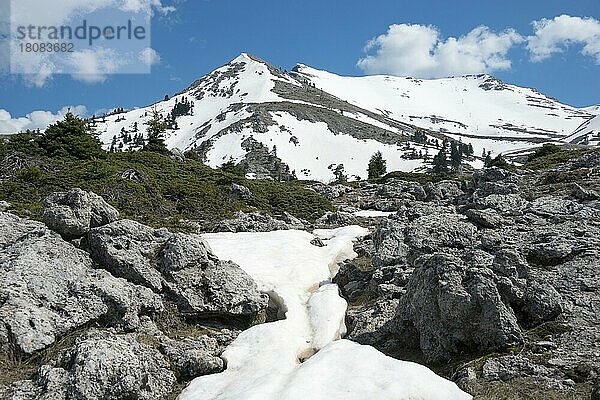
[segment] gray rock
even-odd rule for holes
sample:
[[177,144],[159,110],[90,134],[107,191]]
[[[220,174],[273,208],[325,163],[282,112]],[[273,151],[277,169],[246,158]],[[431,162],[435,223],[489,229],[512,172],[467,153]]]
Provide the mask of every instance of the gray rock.
[[373,241],[375,252],[372,261],[374,266],[379,267],[390,265],[404,264],[407,262],[406,258],[408,254],[408,247],[404,242],[405,237],[404,232],[406,226],[402,223],[394,219],[383,219],[373,235]]
[[475,208],[482,209],[492,208],[506,216],[517,216],[521,215],[529,204],[529,203],[518,194],[491,194],[484,197],[479,197],[475,196],[473,200],[473,204]]
[[67,239],[72,239],[82,237],[92,228],[98,227],[112,222],[118,219],[118,211],[107,203],[99,196],[93,193],[84,191],[80,189],[73,189],[67,192],[54,193],[46,198],[44,202],[46,206],[44,213],[44,221],[49,228],[57,232]]
[[476,187],[480,187],[482,183],[489,182],[504,182],[508,181],[511,182],[515,180],[515,176],[512,172],[496,167],[490,167],[479,170],[476,170],[473,175],[473,182]]
[[362,344],[375,346],[380,348],[390,346],[385,342],[392,337],[387,325],[394,319],[399,300],[395,299],[377,301],[374,305],[357,310],[353,310],[348,313],[349,327],[349,332],[347,338]]
[[5,201],[0,201],[0,212],[4,212],[8,211],[11,207],[11,204]]
[[259,292],[256,284],[248,274],[235,264],[231,262],[220,261],[216,263],[210,263],[204,267],[193,267],[168,272],[168,287],[178,306],[179,312],[197,314],[246,317],[251,319],[264,312],[268,305],[268,295]]
[[600,199],[600,195],[595,191],[591,189],[585,189],[578,184],[576,182],[573,186],[572,190],[571,195],[575,198],[582,201],[591,201]]
[[92,259],[114,275],[128,280],[133,283],[145,286],[159,293],[162,289],[162,277],[151,261],[155,260],[160,247],[165,244],[172,234],[163,229],[156,230],[134,221],[128,220],[120,220],[101,227],[92,229],[89,233],[87,239],[87,245]]
[[356,223],[356,219],[353,214],[341,211],[335,211],[333,212],[328,212],[323,216],[316,220],[316,224],[323,225],[334,226],[338,226],[351,225]]
[[322,239],[316,237],[310,241],[311,244],[317,247],[324,247],[326,246]]
[[30,237],[42,236],[48,234],[48,229],[44,224],[37,222],[21,218],[11,213],[0,212],[0,250],[17,242],[25,240]]
[[495,277],[491,270],[483,268],[466,268],[458,259],[442,254],[419,257],[415,270],[408,283],[406,295],[401,299],[396,318],[398,337],[405,337],[407,341],[417,339],[426,362],[438,362],[451,359],[466,350],[476,353],[497,351],[523,344],[523,337],[514,314],[502,301],[495,283]]
[[284,221],[278,220],[267,214],[263,214],[255,212],[249,213],[245,213],[240,211],[235,213],[233,219],[221,221],[214,230],[216,232],[266,232],[278,230],[296,229],[299,227],[292,227]]
[[482,368],[482,378],[488,380],[495,380],[508,381],[515,378],[521,377],[532,376],[539,377],[548,375],[548,370],[542,366],[533,363],[525,358],[513,356],[504,356],[502,357],[496,357],[488,359],[484,364]]
[[552,285],[545,282],[532,281],[534,282],[529,282],[521,311],[525,314],[530,325],[537,325],[544,322],[553,320],[562,313],[562,300],[561,296]]
[[590,398],[590,400],[600,400],[600,379],[596,379],[593,385],[592,392]]
[[491,268],[497,275],[516,279],[529,277],[529,265],[525,258],[517,251],[513,249],[500,249],[495,254]]
[[331,185],[327,185],[319,183],[319,184],[312,185],[312,189],[321,195],[329,200],[334,200],[351,191],[352,189],[348,186],[340,184]]
[[162,271],[179,271],[187,268],[206,267],[209,263],[218,261],[217,257],[213,254],[207,242],[198,235],[191,234],[187,235],[179,233],[175,233],[165,242],[161,249],[158,258],[158,264]]
[[165,354],[169,359],[173,367],[177,369],[180,377],[184,379],[190,379],[199,376],[223,371],[224,367],[224,361],[218,355],[221,351],[221,347],[216,339],[206,336],[202,336],[194,339],[189,338],[178,341],[170,340],[166,343],[161,345],[161,352]]
[[233,183],[232,183],[230,187],[230,192],[234,198],[236,198],[240,200],[247,200],[251,198],[252,197],[252,193],[248,187],[239,184]]
[[424,188],[427,194],[427,200],[452,200],[460,196],[464,195],[459,183],[454,181],[443,181],[435,183],[428,183]]
[[534,262],[543,266],[550,266],[560,264],[579,251],[577,243],[567,238],[558,236],[560,237],[551,238],[542,243],[533,244],[530,249],[529,256]]
[[426,191],[419,183],[403,181],[401,180],[392,178],[387,180],[384,184],[379,187],[377,194],[382,197],[392,199],[398,199],[417,200],[422,201],[426,199],[427,195]]
[[437,202],[406,202],[398,209],[396,220],[404,221],[405,220],[412,221],[418,218],[427,216],[433,214],[452,214],[456,213],[455,206],[443,205]]
[[139,314],[161,311],[162,307],[160,299],[150,291],[112,276],[107,271],[92,269],[92,262],[87,253],[74,247],[40,224],[27,222],[17,218],[3,226],[3,231],[15,231],[21,234],[26,226],[32,229],[16,242],[7,245],[0,253],[0,326],[4,326],[11,342],[15,343],[22,352],[29,353],[43,349],[68,332],[92,321],[101,320],[107,324],[133,330],[139,323]]
[[516,183],[498,182],[483,182],[479,184],[477,189],[474,194],[479,197],[485,197],[492,194],[502,195],[513,194],[519,194],[519,188]]
[[169,158],[175,161],[180,162],[184,162],[186,158],[182,150],[178,148],[172,148],[170,151]]
[[88,245],[92,258],[99,264],[110,272],[131,282],[148,287],[156,292],[162,292],[165,288],[170,298],[177,304],[180,313],[229,316],[234,315],[252,318],[266,309],[268,301],[266,295],[259,293],[256,284],[246,272],[233,263],[220,261],[215,257],[207,243],[198,235],[171,234],[166,229],[153,229],[133,221],[121,220],[102,227],[92,229],[88,236]]
[[476,238],[475,236],[477,229],[474,225],[462,219],[463,217],[457,214],[434,214],[421,217],[414,220],[409,223],[405,232],[405,243],[410,247],[421,252],[433,252],[443,247],[462,249],[474,244]]
[[303,230],[306,229],[307,222],[300,219],[287,212],[283,212],[282,214],[277,216],[277,219],[282,221],[286,223],[287,224],[289,229]]
[[504,218],[498,214],[499,213],[492,209],[481,210],[473,209],[468,209],[465,214],[470,221],[481,227],[493,229],[501,226],[503,222]]
[[[48,399],[42,391],[42,390],[36,383],[31,380],[22,380],[14,383],[8,387],[4,388],[0,387],[0,399],[2,400],[55,400],[51,398]],[[65,400],[63,398],[59,400]]]
[[582,205],[571,200],[558,198],[553,196],[546,196],[535,199],[533,202],[532,201],[526,211],[545,218],[558,217],[567,217],[577,213],[583,209]]
[[171,391],[176,379],[164,357],[155,349],[139,343],[134,334],[117,335],[108,331],[92,330],[78,340],[72,352],[68,391],[70,398],[86,400],[122,399],[143,400],[154,400],[163,398]]

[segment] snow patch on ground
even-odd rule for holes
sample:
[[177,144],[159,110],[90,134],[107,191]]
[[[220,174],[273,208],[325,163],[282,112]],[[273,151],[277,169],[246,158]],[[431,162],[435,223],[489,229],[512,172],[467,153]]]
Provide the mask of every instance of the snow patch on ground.
[[396,213],[397,212],[390,212],[375,210],[360,210],[355,212],[352,214],[358,217],[370,218],[383,217],[387,217]]
[[[452,383],[436,375],[425,367],[389,358],[373,348],[338,339],[344,334],[346,303],[338,294],[337,286],[329,282],[340,261],[357,256],[353,250],[353,240],[368,233],[367,229],[355,226],[329,230],[316,230],[313,235],[303,231],[279,231],[263,233],[219,233],[202,235],[220,259],[230,259],[238,264],[253,277],[262,291],[273,293],[286,308],[285,319],[255,326],[241,333],[222,355],[227,361],[227,369],[222,373],[196,378],[179,396],[180,400],[218,399],[223,400],[350,399],[428,399],[465,400],[471,398]],[[320,237],[327,246],[318,247],[309,243],[315,236]]]

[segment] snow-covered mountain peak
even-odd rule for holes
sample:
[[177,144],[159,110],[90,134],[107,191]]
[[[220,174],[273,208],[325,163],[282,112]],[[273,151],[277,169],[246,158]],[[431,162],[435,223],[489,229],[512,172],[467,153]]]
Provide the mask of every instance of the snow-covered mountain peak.
[[[481,156],[484,149],[495,154],[525,149],[547,142],[564,143],[586,143],[582,135],[596,134],[596,123],[586,124],[599,112],[597,108],[578,109],[561,103],[534,90],[508,84],[489,75],[473,75],[429,80],[385,75],[353,77],[341,76],[299,63],[288,73],[251,54],[242,53],[231,61],[194,82],[183,91],[147,107],[97,118],[91,122],[107,149],[118,151],[140,148],[145,141],[145,125],[155,109],[166,119],[169,128],[164,136],[169,147],[195,151],[211,166],[216,167],[230,160],[243,164],[252,176],[285,179],[293,176],[324,181],[332,180],[334,170],[342,165],[347,176],[365,177],[368,160],[374,152],[381,151],[388,162],[388,170],[418,171],[426,169],[444,140],[460,142],[474,150],[474,155]],[[470,162],[477,167],[482,161],[471,156]]]

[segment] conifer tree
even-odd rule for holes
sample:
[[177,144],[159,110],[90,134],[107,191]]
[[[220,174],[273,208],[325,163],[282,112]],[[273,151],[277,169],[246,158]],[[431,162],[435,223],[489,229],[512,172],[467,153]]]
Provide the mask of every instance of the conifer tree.
[[50,157],[71,157],[79,159],[87,159],[102,158],[107,155],[102,148],[99,139],[95,136],[88,133],[88,126],[85,121],[68,111],[64,119],[48,126],[44,134],[37,139],[40,147]]
[[147,151],[159,153],[165,155],[171,154],[165,145],[163,135],[167,128],[166,124],[162,117],[155,108],[152,111],[152,118],[146,122],[148,139],[142,150]]
[[448,163],[445,149],[443,147],[438,153],[438,154],[434,156],[433,161],[433,172],[436,173],[440,173],[444,174],[448,173]]
[[384,160],[380,151],[377,151],[371,158],[368,165],[368,179],[375,179],[380,177],[384,175],[387,171],[386,160]]
[[338,164],[335,168],[333,172],[335,177],[335,181],[339,183],[343,183],[347,182],[348,178],[348,177],[345,172],[345,168],[343,164]]

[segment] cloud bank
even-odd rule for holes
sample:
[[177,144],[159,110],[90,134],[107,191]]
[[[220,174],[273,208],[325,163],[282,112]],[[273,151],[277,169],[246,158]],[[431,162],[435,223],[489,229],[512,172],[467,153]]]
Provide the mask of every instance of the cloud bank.
[[438,27],[429,25],[407,24],[395,24],[390,26],[387,32],[372,39],[367,43],[364,49],[366,56],[358,60],[357,66],[367,74],[386,74],[427,78],[436,78],[457,75],[487,73],[509,69],[513,66],[508,52],[519,45],[524,44],[529,53],[531,62],[540,62],[572,45],[581,46],[581,54],[594,58],[596,63],[600,65],[600,21],[593,18],[586,18],[561,15],[551,20],[543,19],[532,22],[534,34],[526,37],[511,28],[498,33],[485,26],[478,26],[463,36],[443,38]]
[[11,134],[25,131],[28,129],[33,131],[37,129],[44,130],[49,125],[61,119],[63,119],[67,112],[69,111],[78,116],[85,116],[87,112],[86,106],[81,105],[75,106],[65,106],[55,113],[48,111],[34,111],[23,117],[12,118],[11,113],[4,109],[0,109],[0,134]]
[[[23,79],[27,84],[38,87],[44,86],[52,79],[53,75],[68,71],[73,79],[88,83],[96,83],[105,81],[109,73],[120,72],[120,68],[137,63],[148,66],[157,64],[160,59],[158,52],[154,49],[148,48],[143,58],[139,53],[128,53],[123,49],[108,49],[100,47],[96,47],[70,53],[14,52],[12,62],[23,75]],[[163,5],[161,0],[55,0],[51,7],[39,7],[39,0],[19,0],[13,2],[10,17],[14,25],[60,26],[67,24],[75,18],[99,11],[106,10],[119,10],[149,18],[156,14],[165,15],[175,11],[174,7]],[[7,70],[7,65],[1,65],[2,69]]]

